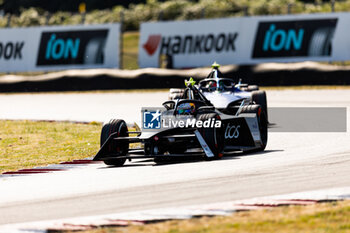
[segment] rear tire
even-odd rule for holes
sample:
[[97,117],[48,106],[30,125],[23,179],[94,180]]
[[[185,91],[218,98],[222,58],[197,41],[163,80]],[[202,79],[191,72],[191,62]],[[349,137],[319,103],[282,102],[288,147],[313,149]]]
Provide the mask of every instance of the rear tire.
[[[206,142],[213,153],[214,154],[214,158],[209,158],[207,157],[205,158],[209,160],[214,159],[220,159],[223,155],[224,140],[224,136],[223,129],[221,128],[205,128],[203,127],[198,129],[205,141]],[[216,113],[205,113],[198,115],[198,120],[204,121],[211,118],[218,119],[219,115]]]
[[[114,137],[128,137],[129,135],[127,126],[124,120],[117,119],[119,120],[112,119],[110,122],[104,125],[101,132],[100,144],[101,148],[110,135],[117,132],[117,135]],[[111,154],[118,154],[124,157],[127,153],[129,148],[129,143],[127,142],[120,142],[116,143],[115,141],[112,141],[108,147],[106,147],[106,153]],[[121,166],[125,163],[126,159],[116,158],[112,158],[103,161],[107,165]]]
[[259,105],[248,105],[243,107],[241,113],[253,113],[257,114],[257,118],[259,127],[259,130],[261,138],[261,147],[253,151],[262,151],[266,148],[268,137],[268,123],[266,117],[265,118],[266,114],[264,112],[263,108]]
[[253,91],[252,94],[252,99],[256,104],[260,105],[265,115],[266,120],[268,121],[268,113],[267,100],[266,93],[267,92],[259,90],[261,91]]

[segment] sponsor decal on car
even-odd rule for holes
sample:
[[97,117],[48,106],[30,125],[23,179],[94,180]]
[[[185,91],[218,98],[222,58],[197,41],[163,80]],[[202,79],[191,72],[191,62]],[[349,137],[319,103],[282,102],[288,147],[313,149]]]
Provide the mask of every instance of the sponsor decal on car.
[[108,33],[108,29],[101,29],[99,30],[90,30],[58,31],[42,32],[41,37],[39,51],[37,62],[38,66],[71,64],[104,64],[104,48]]
[[256,141],[260,141],[261,139],[260,131],[259,128],[257,118],[247,118],[245,119],[247,123],[249,128],[250,128],[251,135],[252,135],[254,140]]
[[332,52],[332,41],[337,22],[337,18],[331,18],[327,19],[299,20],[260,22],[256,34],[252,58],[286,57],[315,56],[330,56]]
[[242,126],[238,125],[232,125],[228,124],[225,131],[225,139],[233,139],[234,137],[236,140],[239,136],[239,128]]

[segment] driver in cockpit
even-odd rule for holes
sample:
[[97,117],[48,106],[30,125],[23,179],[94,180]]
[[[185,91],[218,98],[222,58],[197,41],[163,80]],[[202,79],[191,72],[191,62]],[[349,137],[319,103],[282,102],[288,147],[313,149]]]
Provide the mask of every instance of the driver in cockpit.
[[196,108],[194,103],[183,103],[179,105],[177,109],[177,114],[180,115],[193,115],[195,112]]
[[209,81],[206,87],[210,92],[212,92],[216,90],[217,86],[216,82],[214,81]]

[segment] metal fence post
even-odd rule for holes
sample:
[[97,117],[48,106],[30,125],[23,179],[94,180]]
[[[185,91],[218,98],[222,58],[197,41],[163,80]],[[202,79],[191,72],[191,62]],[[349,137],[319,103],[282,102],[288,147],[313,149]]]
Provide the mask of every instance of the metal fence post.
[[243,8],[244,16],[249,16],[248,7],[249,6],[244,6]]
[[[11,25],[11,19],[12,15],[10,14],[8,14],[7,18],[7,22],[6,26],[8,29]],[[7,71],[6,74],[8,75],[11,73]]]
[[201,18],[204,19],[205,17],[205,8],[202,8],[201,11]]
[[335,12],[335,0],[331,0],[331,11],[334,12]]
[[163,12],[162,9],[159,13],[158,17],[158,21],[162,21],[163,19]]
[[10,14],[8,14],[7,18],[7,22],[6,27],[10,27],[11,25],[11,21],[12,15]]
[[49,21],[51,17],[51,15],[48,11],[46,15],[45,25],[49,25]]
[[292,3],[288,3],[287,8],[287,14],[291,14],[293,4]]
[[85,24],[86,14],[85,12],[81,14],[81,18],[82,16],[81,20],[81,24]]
[[79,12],[80,13],[82,18],[81,19],[81,24],[84,24],[85,23],[86,13],[86,3],[84,2],[82,2],[80,3],[78,8]]
[[124,10],[120,11],[120,28],[119,45],[119,69],[123,69],[123,35],[124,29],[123,31],[124,23],[124,11],[122,11]]

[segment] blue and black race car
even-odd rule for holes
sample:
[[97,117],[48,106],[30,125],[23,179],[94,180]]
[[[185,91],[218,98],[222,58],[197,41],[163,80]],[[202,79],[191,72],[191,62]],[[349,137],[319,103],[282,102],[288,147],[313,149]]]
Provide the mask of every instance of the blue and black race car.
[[[143,112],[147,119],[141,130],[137,131],[129,131],[125,120],[112,120],[103,126],[101,134],[101,148],[93,159],[104,161],[106,165],[122,166],[127,159],[130,160],[144,158],[154,158],[155,162],[170,158],[189,157],[198,156],[208,160],[221,158],[224,154],[236,151],[261,151],[265,149],[267,142],[268,123],[262,107],[250,101],[240,101],[239,104],[230,104],[224,109],[218,110],[205,96],[196,86],[192,79],[186,82],[186,88],[181,99],[169,100],[163,103],[163,108],[155,110],[143,109]],[[136,136],[129,136],[132,134]]]

